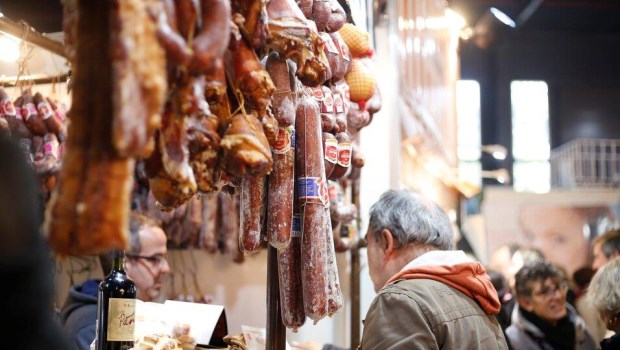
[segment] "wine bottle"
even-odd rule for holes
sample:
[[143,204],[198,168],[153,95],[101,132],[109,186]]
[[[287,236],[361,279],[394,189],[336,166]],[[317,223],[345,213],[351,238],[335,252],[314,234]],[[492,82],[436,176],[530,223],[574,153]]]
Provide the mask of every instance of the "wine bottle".
[[135,310],[137,290],[135,284],[126,274],[124,269],[125,255],[123,251],[113,251],[113,263],[112,270],[99,285],[98,290],[97,319],[96,346],[96,350],[126,350],[132,348],[134,343]]

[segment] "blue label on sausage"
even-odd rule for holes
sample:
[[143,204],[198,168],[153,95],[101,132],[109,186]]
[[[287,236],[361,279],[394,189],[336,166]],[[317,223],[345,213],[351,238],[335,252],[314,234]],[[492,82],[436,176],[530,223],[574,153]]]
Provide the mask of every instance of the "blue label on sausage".
[[301,238],[302,231],[301,226],[301,218],[299,214],[294,214],[292,220],[292,237]]
[[298,197],[301,203],[314,203],[326,205],[329,199],[327,187],[324,181],[319,177],[301,177],[297,179],[298,191]]

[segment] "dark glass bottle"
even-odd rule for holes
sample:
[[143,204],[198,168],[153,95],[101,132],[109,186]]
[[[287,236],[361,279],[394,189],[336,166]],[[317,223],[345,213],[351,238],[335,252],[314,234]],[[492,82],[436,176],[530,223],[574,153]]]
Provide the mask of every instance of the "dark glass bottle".
[[134,343],[135,309],[136,295],[137,291],[134,283],[126,274],[124,269],[125,255],[123,251],[116,251],[112,253],[113,255],[113,263],[112,270],[108,276],[100,283],[98,289],[97,322],[96,350],[126,350],[132,348]]

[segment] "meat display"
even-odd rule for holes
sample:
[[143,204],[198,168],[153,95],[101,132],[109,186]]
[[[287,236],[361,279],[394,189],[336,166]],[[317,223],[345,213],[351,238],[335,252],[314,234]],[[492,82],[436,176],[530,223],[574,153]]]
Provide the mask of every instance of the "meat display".
[[[72,69],[72,105],[67,115],[58,100],[27,88],[12,98],[0,87],[0,134],[17,139],[27,159],[40,175],[43,187],[53,192],[47,204],[44,230],[54,251],[60,255],[89,255],[127,247],[129,206],[159,220],[167,235],[169,248],[183,249],[200,248],[211,254],[225,254],[238,263],[268,246],[276,247],[282,323],[296,332],[308,316],[315,323],[341,309],[344,303],[335,255],[352,247],[349,237],[354,237],[358,207],[351,202],[365,160],[359,148],[360,132],[381,108],[381,96],[367,60],[372,53],[368,33],[346,21],[348,17],[338,0],[112,0],[108,1],[62,0],[66,49]],[[182,300],[197,301],[187,291],[184,272],[178,272],[183,286]],[[331,198],[333,183],[342,188],[337,200]],[[194,288],[199,290],[194,267]]]

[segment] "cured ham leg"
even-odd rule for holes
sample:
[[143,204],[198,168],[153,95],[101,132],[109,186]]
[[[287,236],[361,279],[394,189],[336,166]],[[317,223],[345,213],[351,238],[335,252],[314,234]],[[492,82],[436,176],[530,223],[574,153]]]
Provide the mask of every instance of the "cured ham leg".
[[[128,220],[134,170],[134,160],[126,155],[144,152],[143,144],[133,144],[130,139],[122,143],[122,135],[131,139],[132,133],[116,133],[119,129],[115,127],[125,119],[130,124],[126,130],[133,130],[132,126],[143,130],[152,126],[147,124],[154,110],[161,108],[158,97],[163,96],[165,88],[165,72],[163,62],[163,52],[159,51],[154,30],[147,18],[143,0],[99,1],[79,0],[77,4],[77,14],[72,105],[69,116],[72,122],[65,148],[63,165],[58,182],[47,207],[44,229],[52,248],[60,255],[86,255],[102,253],[114,249],[126,249],[128,233]],[[117,105],[127,101],[130,96],[132,108],[126,109]],[[137,79],[132,84],[124,79]],[[148,72],[149,77],[142,76],[143,72]],[[149,90],[152,95],[146,96]]]

